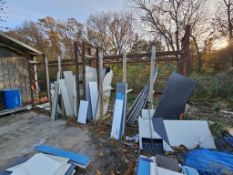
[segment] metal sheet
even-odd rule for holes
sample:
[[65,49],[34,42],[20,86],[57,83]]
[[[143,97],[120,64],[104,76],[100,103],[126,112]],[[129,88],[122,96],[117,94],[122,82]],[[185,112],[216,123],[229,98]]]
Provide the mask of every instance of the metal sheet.
[[197,82],[189,78],[188,78],[176,73],[172,73],[172,74],[169,78],[167,85],[159,101],[158,108],[157,106],[156,111],[154,117],[158,118],[160,117],[166,119],[179,119],[180,114],[184,112],[185,106],[186,103],[197,83]]
[[169,145],[169,142],[167,134],[164,123],[162,118],[153,118],[152,121],[153,119],[153,124],[154,128],[153,129],[166,141]]

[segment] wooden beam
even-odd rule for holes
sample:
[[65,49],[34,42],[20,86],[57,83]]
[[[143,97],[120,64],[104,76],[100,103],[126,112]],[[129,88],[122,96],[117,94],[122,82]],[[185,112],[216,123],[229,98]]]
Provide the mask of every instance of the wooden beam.
[[84,42],[83,41],[82,48],[82,60],[83,74],[83,99],[86,100],[86,67],[85,52],[85,47],[86,49],[85,45],[86,46]]
[[154,83],[155,69],[156,52],[156,49],[153,45],[152,49],[151,60],[151,66],[150,75],[150,79],[149,94],[149,99],[148,97],[149,107],[151,109],[153,109],[153,87]]
[[29,79],[30,87],[29,85],[31,96],[31,103],[34,108],[34,97],[32,87],[32,81],[31,77],[32,79],[31,72],[31,68],[29,62],[29,61],[32,57],[29,56],[31,55],[27,55],[28,61],[28,71]]
[[47,93],[48,98],[49,102],[49,104],[50,114],[52,112],[52,108],[51,110],[52,105],[50,91],[50,83],[49,72],[48,61],[47,57],[44,56],[44,58],[45,62],[44,60],[45,63],[46,77]]
[[123,74],[122,81],[123,83],[127,83],[127,56],[125,51],[124,50],[123,57]]
[[100,117],[103,117],[104,104],[102,103],[104,103],[103,88],[103,52],[102,50],[99,54],[99,62],[98,66],[99,64],[98,68],[99,67],[98,71],[99,77],[99,94],[100,110]]
[[79,68],[78,59],[78,55],[77,51],[78,53],[77,42],[76,40],[74,43],[74,55],[75,59],[74,60],[76,64],[75,63],[76,69],[76,91],[77,97],[77,101],[76,105],[77,103],[76,109],[77,107],[77,115],[79,111],[80,94],[79,87]]

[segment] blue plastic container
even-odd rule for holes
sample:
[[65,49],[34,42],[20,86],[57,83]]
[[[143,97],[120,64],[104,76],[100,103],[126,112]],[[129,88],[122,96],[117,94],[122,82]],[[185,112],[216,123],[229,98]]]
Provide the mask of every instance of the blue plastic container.
[[18,89],[4,89],[3,91],[2,89],[3,104],[6,109],[13,109],[21,106],[21,101],[20,90]]

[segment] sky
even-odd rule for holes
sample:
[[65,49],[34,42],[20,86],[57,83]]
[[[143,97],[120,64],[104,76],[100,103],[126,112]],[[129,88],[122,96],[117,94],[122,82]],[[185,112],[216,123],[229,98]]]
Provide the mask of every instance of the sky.
[[[55,18],[55,19],[59,19],[64,20],[70,17],[75,17],[79,22],[85,23],[88,17],[93,14],[103,11],[116,11],[123,10],[129,7],[128,0],[6,0],[7,5],[6,14],[6,22],[3,23],[2,30],[6,27],[13,28],[20,26],[24,21],[29,20],[35,21],[38,19],[43,18],[47,16],[51,16]],[[220,0],[209,0],[209,4],[212,9],[216,6],[216,2]]]
[[31,20],[35,21],[38,19],[43,18],[47,16],[51,16],[55,18],[55,19],[59,19],[64,20],[70,17],[74,17],[84,24],[89,15],[94,14],[98,12],[105,11],[114,11],[123,10],[126,6],[125,0],[6,0],[7,5],[6,14],[6,22],[3,23],[3,28],[6,27],[13,28],[19,26],[26,20]]

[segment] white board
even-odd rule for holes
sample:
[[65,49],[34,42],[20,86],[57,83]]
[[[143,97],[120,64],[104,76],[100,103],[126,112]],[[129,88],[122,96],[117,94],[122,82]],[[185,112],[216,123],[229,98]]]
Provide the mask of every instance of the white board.
[[93,119],[97,119],[96,118],[98,103],[99,95],[97,82],[89,82],[89,88],[90,96],[90,100],[92,115]]
[[49,175],[54,175],[58,169],[62,166],[62,163],[60,163],[42,154],[37,154],[32,157],[32,158],[25,162],[22,166],[18,168],[14,171],[13,170],[12,175]]
[[68,95],[68,93],[65,83],[66,82],[62,79],[63,80],[59,80],[59,83],[61,91],[62,96],[64,103],[66,115],[71,117],[72,115],[73,117],[73,111],[71,107]]
[[193,149],[197,147],[198,146],[202,148],[215,149],[217,149],[216,148],[213,137],[209,129],[209,127],[207,121],[203,121],[185,120],[164,120],[164,123],[170,145],[173,146],[177,146],[184,145],[189,149]]
[[82,124],[86,124],[88,109],[88,101],[85,101],[81,100],[80,102],[79,111],[78,118],[78,122]]
[[124,105],[124,100],[120,100],[116,99],[114,107],[113,119],[112,123],[111,138],[120,139],[121,135],[121,127],[122,117]]
[[70,103],[71,107],[71,109],[74,109],[74,95],[75,81],[74,76],[72,72],[73,71],[63,71],[65,83],[67,90]]
[[[142,151],[142,138],[146,138],[151,139],[151,138],[156,139],[161,139],[161,138],[154,129],[153,126],[152,120],[149,120],[149,118],[146,119],[145,116],[146,112],[144,110],[144,114],[142,113],[143,118],[141,117],[138,118],[139,130],[139,146]],[[163,139],[163,149],[166,151],[173,151],[173,149],[168,145],[170,144],[166,143]],[[149,114],[148,112],[147,116]]]
[[109,101],[110,96],[112,88],[111,85],[112,80],[113,76],[113,71],[111,70],[110,72],[105,75],[103,82],[103,88],[104,104],[104,109],[103,114],[106,115],[108,109]]
[[[179,147],[177,146],[183,145],[190,149],[196,148],[199,145],[201,148],[216,149],[216,148],[213,137],[209,129],[209,127],[207,121],[187,120],[164,120],[164,124],[167,134],[169,142],[169,145],[172,146]],[[142,110],[142,118],[144,119],[148,119],[150,114],[152,116],[149,118],[152,118],[154,114],[154,110]],[[147,131],[142,130],[143,127],[146,127],[144,121],[143,125],[144,124],[141,129],[143,133]],[[152,126],[153,130],[156,134],[158,137],[158,135],[154,130],[153,124]],[[145,135],[149,135],[147,134],[145,133]]]

